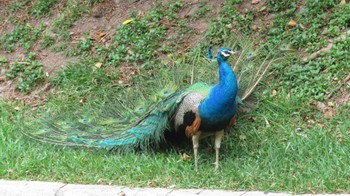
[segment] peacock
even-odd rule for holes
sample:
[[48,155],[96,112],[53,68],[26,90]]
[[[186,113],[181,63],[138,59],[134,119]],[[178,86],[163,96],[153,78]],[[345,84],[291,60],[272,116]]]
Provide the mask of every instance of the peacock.
[[[268,54],[263,60],[259,60],[258,66],[251,60],[257,57],[257,53],[248,50],[242,49],[232,69],[228,62],[228,58],[238,53],[240,49],[232,50],[229,48],[219,48],[216,58],[212,56],[212,48],[209,47],[207,56],[218,64],[219,80],[217,84],[209,84],[201,82],[195,83],[183,89],[177,89],[173,86],[168,87],[164,92],[160,100],[148,107],[141,106],[131,112],[133,116],[126,116],[114,111],[105,116],[101,115],[99,121],[92,118],[86,118],[76,119],[74,122],[53,117],[42,124],[43,128],[38,130],[28,131],[28,129],[22,130],[26,135],[38,140],[68,146],[74,146],[104,148],[108,150],[125,149],[146,149],[152,147],[156,148],[163,144],[168,144],[172,140],[183,138],[189,138],[193,144],[194,160],[194,169],[198,172],[198,155],[199,141],[208,136],[215,136],[215,170],[219,169],[219,151],[225,130],[235,125],[237,112],[243,101],[250,95],[266,73],[272,62],[276,60]],[[235,70],[239,70],[239,74],[235,75]],[[244,86],[243,90],[239,89],[240,85]],[[117,105],[108,107],[119,107]]]

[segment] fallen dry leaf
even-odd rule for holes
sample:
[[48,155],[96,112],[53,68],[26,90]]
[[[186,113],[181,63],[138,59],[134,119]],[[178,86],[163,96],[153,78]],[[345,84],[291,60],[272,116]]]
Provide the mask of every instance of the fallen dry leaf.
[[326,110],[323,112],[323,113],[325,117],[329,117],[337,115],[336,114],[336,112],[334,110],[330,109]]
[[257,25],[252,25],[251,28],[252,30],[256,31],[257,29]]
[[324,124],[318,123],[318,125],[320,128],[324,128],[326,126]]
[[182,154],[182,158],[187,161],[191,160],[191,157],[187,154],[185,152]]
[[118,193],[118,196],[125,196],[126,195],[125,192],[122,191]]
[[261,2],[261,0],[252,0],[251,4],[253,5],[257,4]]
[[317,102],[317,108],[320,110],[322,110],[326,108],[326,105],[325,104],[321,102]]
[[287,100],[290,99],[290,95],[291,96],[289,92],[286,97]]
[[252,121],[250,122],[255,122],[256,121],[256,117],[249,117],[248,120]]
[[274,89],[272,92],[272,95],[275,96],[277,95],[277,90]]
[[99,62],[95,64],[95,67],[100,68],[102,67],[102,63],[100,62]]
[[149,187],[155,187],[156,185],[156,183],[152,181],[148,181],[148,183],[147,183]]
[[97,34],[96,32],[96,37],[100,39],[106,35],[108,33],[104,32],[98,32]]
[[335,105],[335,103],[333,102],[327,102],[327,106],[332,107],[336,106]]
[[297,25],[297,22],[293,20],[290,21],[286,24],[290,27],[293,27]]
[[79,104],[83,104],[85,102],[85,98],[83,98],[79,100]]
[[239,137],[240,140],[246,140],[248,138],[244,135],[242,133]]

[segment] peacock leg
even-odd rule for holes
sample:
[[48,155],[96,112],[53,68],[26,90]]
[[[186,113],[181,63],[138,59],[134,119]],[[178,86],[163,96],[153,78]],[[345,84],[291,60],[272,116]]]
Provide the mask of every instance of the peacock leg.
[[198,132],[193,135],[192,138],[194,153],[195,169],[196,173],[198,170],[198,153],[199,141],[201,133],[199,130]]
[[224,135],[224,130],[222,130],[215,133],[215,150],[216,154],[215,169],[216,171],[219,167],[219,151],[223,135]]

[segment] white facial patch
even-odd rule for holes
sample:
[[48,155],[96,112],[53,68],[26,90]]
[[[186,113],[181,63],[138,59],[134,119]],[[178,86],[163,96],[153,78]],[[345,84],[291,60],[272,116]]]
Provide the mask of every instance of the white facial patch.
[[225,57],[228,57],[234,52],[226,50],[224,51],[222,51],[221,54],[222,55]]

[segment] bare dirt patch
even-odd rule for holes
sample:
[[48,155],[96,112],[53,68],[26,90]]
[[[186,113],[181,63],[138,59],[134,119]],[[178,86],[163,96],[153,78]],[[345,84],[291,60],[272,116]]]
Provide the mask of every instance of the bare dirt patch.
[[[115,32],[115,28],[121,24],[122,22],[130,17],[130,11],[133,10],[138,14],[142,14],[146,12],[154,6],[154,2],[146,0],[135,1],[103,0],[91,7],[91,11],[89,14],[85,14],[82,18],[75,22],[74,26],[69,29],[71,33],[72,42],[69,44],[72,45],[77,44],[86,34],[90,35],[94,40],[94,44],[101,44],[108,45]],[[28,24],[34,27],[43,22],[50,28],[53,19],[59,17],[60,13],[59,10],[64,6],[65,1],[58,3],[53,9],[52,16],[43,19],[39,19],[32,17],[26,12],[16,12],[16,14],[8,14],[6,11],[9,6],[16,1],[12,0],[8,1],[0,0],[0,19],[2,24],[0,26],[0,34],[2,35],[12,31],[14,25],[9,21],[10,17],[15,18]],[[31,51],[36,53],[38,62],[39,61],[44,65],[44,71],[47,76],[52,76],[58,71],[67,66],[69,62],[75,61],[75,57],[68,57],[60,53],[52,52],[50,48],[42,49],[39,44],[40,40],[31,48]],[[4,68],[0,67],[0,98],[5,97],[12,98],[29,97],[15,90],[15,81],[6,81],[5,72]],[[8,53],[0,48],[0,56],[6,59],[10,64],[16,61],[16,59],[24,59],[26,52],[22,48],[15,46],[14,52]],[[35,97],[38,91],[48,89],[46,84],[30,93]],[[54,41],[57,45],[57,40]],[[31,6],[30,4],[25,6]]]

